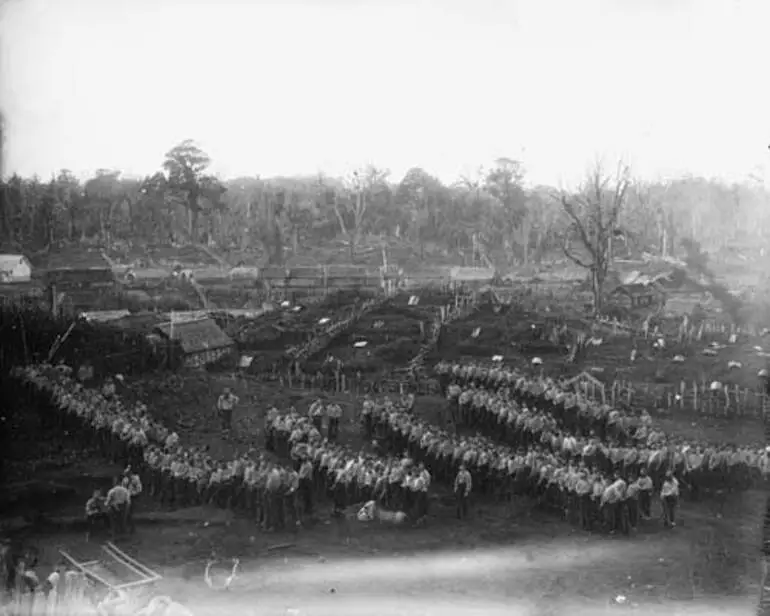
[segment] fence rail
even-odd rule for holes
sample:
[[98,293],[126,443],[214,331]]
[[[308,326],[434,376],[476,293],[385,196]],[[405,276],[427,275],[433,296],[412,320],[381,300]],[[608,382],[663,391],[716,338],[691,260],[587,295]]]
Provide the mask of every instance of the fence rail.
[[[763,329],[755,326],[738,326],[734,324],[729,324],[714,318],[700,320],[697,324],[693,324],[683,320],[674,336],[675,340],[681,343],[688,342],[688,343],[699,342],[705,339],[721,338],[734,344],[740,338],[758,338],[763,334]],[[658,328],[649,326],[649,322],[637,324],[623,322],[617,319],[604,316],[598,318],[598,323],[611,329],[613,335],[620,335],[635,336],[648,339],[667,335]]]

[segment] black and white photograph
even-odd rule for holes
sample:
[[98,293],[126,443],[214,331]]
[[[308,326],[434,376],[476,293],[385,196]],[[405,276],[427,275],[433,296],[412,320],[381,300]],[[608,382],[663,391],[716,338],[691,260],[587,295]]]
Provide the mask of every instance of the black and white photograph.
[[770,429],[770,91],[766,69],[770,1],[746,0],[0,0],[0,616],[421,616],[770,615]]

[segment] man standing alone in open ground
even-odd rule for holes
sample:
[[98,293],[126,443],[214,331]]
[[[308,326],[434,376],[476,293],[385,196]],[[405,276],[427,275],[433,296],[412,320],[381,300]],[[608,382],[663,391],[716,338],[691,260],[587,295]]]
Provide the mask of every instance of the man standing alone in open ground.
[[469,512],[469,499],[472,488],[472,480],[469,472],[463,463],[460,468],[455,480],[454,487],[454,492],[457,503],[457,515],[458,519],[467,519]]
[[327,406],[328,424],[327,433],[329,441],[336,441],[339,431],[339,425],[342,414],[342,409],[338,404],[334,403]]
[[236,395],[232,394],[229,388],[224,388],[222,395],[219,396],[217,403],[217,409],[220,419],[223,436],[227,436],[231,430],[232,424],[232,416],[234,407],[238,404],[239,399]]

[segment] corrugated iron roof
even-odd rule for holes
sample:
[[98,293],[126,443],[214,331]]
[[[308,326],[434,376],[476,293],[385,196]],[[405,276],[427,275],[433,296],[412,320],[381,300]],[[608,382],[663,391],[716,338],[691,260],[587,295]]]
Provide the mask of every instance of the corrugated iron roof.
[[234,342],[223,330],[219,328],[213,320],[208,318],[195,321],[187,321],[179,323],[168,322],[157,325],[155,329],[169,339],[179,341],[185,354],[197,353],[234,346]]

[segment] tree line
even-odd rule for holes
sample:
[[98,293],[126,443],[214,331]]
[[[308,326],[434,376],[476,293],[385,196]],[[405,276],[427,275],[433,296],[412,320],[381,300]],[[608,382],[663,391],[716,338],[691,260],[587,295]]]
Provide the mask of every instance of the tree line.
[[120,170],[102,169],[83,182],[65,169],[49,180],[13,176],[2,181],[0,236],[3,252],[33,253],[70,243],[92,242],[107,246],[117,242],[177,243],[208,243],[222,250],[246,251],[259,247],[271,263],[282,264],[288,252],[297,254],[303,247],[342,238],[353,260],[361,238],[370,234],[405,239],[424,250],[427,245],[439,246],[449,252],[466,254],[481,247],[497,265],[536,263],[557,254],[583,266],[596,278],[604,275],[616,244],[664,256],[682,254],[682,240],[695,241],[708,252],[750,249],[760,246],[770,230],[770,195],[757,180],[731,184],[700,177],[683,177],[667,181],[647,182],[634,178],[627,167],[607,170],[596,164],[578,189],[568,192],[552,186],[528,186],[523,162],[503,157],[448,186],[422,168],[412,168],[398,181],[388,170],[366,165],[345,178],[314,177],[243,177],[222,181],[210,172],[211,158],[190,139],[167,151],[157,173],[143,178],[124,177]]

